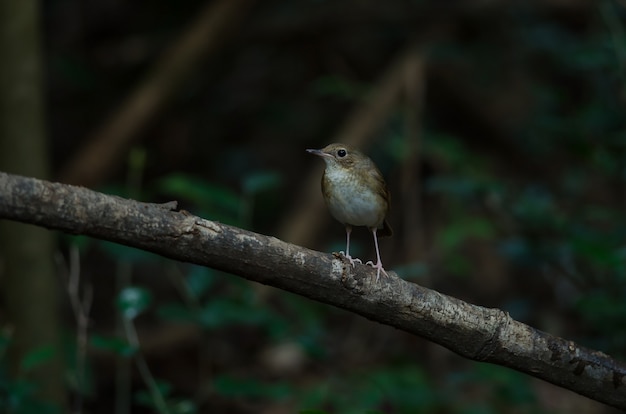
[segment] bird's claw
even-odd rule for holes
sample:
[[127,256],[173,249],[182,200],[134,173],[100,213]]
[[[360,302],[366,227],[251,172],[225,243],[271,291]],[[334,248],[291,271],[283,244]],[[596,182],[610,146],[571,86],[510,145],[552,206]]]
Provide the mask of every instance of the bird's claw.
[[379,262],[376,264],[373,263],[373,261],[369,261],[365,264],[371,266],[375,269],[377,269],[377,273],[376,282],[379,280],[381,272],[381,270],[385,277],[389,277],[389,276],[383,267],[381,262]]
[[355,267],[355,263],[363,264],[361,260],[357,258],[353,258],[349,255],[347,255],[342,251],[340,251],[340,254],[344,256],[350,263],[353,267]]

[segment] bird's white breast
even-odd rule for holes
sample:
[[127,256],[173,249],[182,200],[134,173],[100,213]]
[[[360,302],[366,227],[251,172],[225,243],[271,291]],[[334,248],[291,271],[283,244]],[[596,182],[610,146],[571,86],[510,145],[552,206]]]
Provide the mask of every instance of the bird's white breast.
[[379,227],[383,221],[386,208],[381,208],[381,204],[386,206],[386,201],[374,189],[367,185],[367,181],[359,178],[356,174],[349,172],[341,168],[331,168],[326,168],[325,179],[330,182],[332,190],[332,196],[326,199],[328,207],[333,217],[337,220],[345,224],[356,226]]

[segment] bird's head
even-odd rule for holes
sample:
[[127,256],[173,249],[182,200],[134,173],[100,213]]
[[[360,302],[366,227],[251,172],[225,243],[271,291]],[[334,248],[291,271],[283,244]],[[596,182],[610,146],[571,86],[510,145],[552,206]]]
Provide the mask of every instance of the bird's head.
[[327,168],[334,168],[349,169],[359,165],[363,160],[367,160],[367,158],[358,151],[345,144],[333,143],[321,149],[306,149],[307,152],[321,157],[325,161]]

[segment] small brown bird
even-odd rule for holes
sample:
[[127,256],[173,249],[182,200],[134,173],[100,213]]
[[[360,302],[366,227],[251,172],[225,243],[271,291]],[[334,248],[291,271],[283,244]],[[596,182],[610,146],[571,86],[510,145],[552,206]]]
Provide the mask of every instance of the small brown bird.
[[347,238],[345,256],[353,266],[359,259],[352,258],[349,253],[350,237],[352,226],[366,226],[373,234],[377,258],[377,263],[366,262],[377,270],[377,282],[380,276],[381,271],[387,275],[382,265],[378,244],[377,236],[392,236],[392,230],[385,218],[388,212],[390,204],[390,194],[381,173],[372,160],[362,153],[344,144],[334,143],[320,149],[306,149],[309,153],[319,156],[325,161],[326,167],[322,177],[322,193],[327,206],[335,219],[345,225]]

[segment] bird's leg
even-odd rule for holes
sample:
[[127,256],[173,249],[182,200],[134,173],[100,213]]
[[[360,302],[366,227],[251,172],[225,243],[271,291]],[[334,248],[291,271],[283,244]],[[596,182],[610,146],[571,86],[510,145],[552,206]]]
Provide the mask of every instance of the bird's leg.
[[351,230],[352,232],[352,227],[348,225],[346,225],[346,233],[347,237],[346,248],[346,252],[344,256],[349,260],[353,267],[354,267],[356,262],[361,263],[363,262],[360,259],[356,258],[352,258],[349,253],[350,238]]
[[388,273],[384,270],[380,256],[379,248],[377,238],[377,228],[375,227],[370,230],[372,231],[374,240],[377,258],[377,262],[375,265],[372,261],[368,261],[366,264],[370,265],[374,268],[377,269],[377,275],[376,282],[378,282],[380,275],[381,271],[382,271],[384,275],[388,277]]

